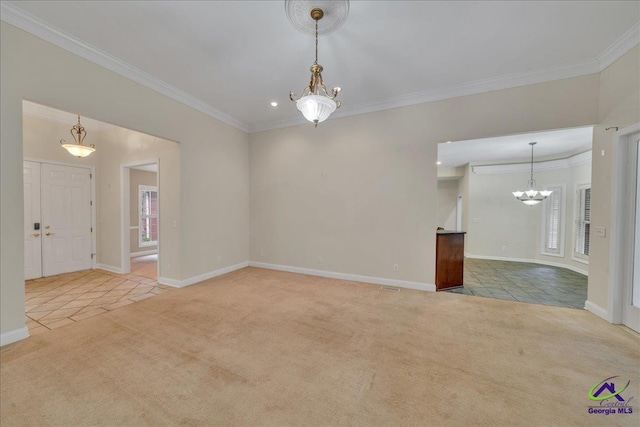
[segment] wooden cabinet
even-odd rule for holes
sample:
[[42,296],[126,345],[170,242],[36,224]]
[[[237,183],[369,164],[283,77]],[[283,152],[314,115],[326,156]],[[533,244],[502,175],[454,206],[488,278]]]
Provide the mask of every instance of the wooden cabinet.
[[436,291],[463,286],[464,258],[464,238],[465,232],[443,231],[437,231],[436,254]]

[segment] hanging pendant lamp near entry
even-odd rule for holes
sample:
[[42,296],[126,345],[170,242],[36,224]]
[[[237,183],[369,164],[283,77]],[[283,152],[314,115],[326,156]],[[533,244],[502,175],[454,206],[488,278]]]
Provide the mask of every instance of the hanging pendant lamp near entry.
[[533,148],[536,142],[530,142],[529,145],[531,145],[531,173],[529,182],[526,191],[516,191],[512,193],[517,199],[527,205],[532,206],[538,204],[549,196],[553,192],[548,190],[536,190],[536,183],[533,177]]
[[[341,106],[341,102],[335,100],[342,88],[338,87],[334,87],[329,94],[327,90],[322,77],[323,68],[318,62],[318,24],[325,14],[322,8],[315,7],[310,10],[309,14],[312,20],[315,21],[315,60],[310,69],[311,73],[311,77],[309,85],[305,87],[300,97],[297,97],[292,91],[289,95],[291,101],[295,102],[298,109],[307,120],[314,123],[315,127],[321,122],[327,119],[335,110]],[[286,3],[287,10],[290,20],[295,23],[296,16],[292,13],[292,0]],[[344,14],[336,25],[340,25],[344,20],[348,11],[348,2],[340,2],[347,5]],[[334,25],[332,29],[337,27]]]
[[83,145],[84,140],[87,134],[87,132],[80,122],[80,117],[78,114],[78,123],[71,128],[70,133],[74,139],[74,143],[67,143],[64,139],[60,140],[60,144],[72,155],[80,158],[85,157],[89,155],[95,151],[95,144],[87,145]]

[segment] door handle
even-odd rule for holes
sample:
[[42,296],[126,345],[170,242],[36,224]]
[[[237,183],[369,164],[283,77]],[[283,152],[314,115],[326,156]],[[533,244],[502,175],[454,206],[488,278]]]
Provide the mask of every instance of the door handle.
[[40,235],[40,233],[33,233],[33,237],[39,237]]
[[48,236],[53,235],[56,233],[46,232],[45,235]]

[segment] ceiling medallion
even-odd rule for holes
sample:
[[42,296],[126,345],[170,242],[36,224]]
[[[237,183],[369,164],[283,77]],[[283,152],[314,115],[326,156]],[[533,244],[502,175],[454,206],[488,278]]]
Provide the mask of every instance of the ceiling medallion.
[[[318,63],[318,45],[319,23],[325,16],[325,11],[319,7],[313,7],[308,12],[310,19],[305,20],[314,22],[315,46],[315,60],[310,69],[311,73],[311,77],[309,85],[303,89],[302,96],[298,97],[291,91],[289,95],[291,101],[295,102],[298,109],[307,120],[314,123],[315,127],[321,122],[327,119],[335,110],[341,106],[341,102],[335,100],[341,90],[341,87],[334,87],[329,95],[328,93],[321,74],[324,68]],[[292,16],[297,17],[297,15],[288,13],[291,11],[299,11],[311,2],[303,1],[286,0],[285,5],[289,19],[297,26],[295,22],[292,20]],[[318,3],[329,3],[333,7],[339,4],[346,5],[346,11],[340,21],[334,20],[333,25],[329,27],[325,26],[325,34],[341,25],[348,13],[348,2],[346,1],[323,2],[315,2]],[[301,23],[305,21],[297,20]],[[334,12],[334,18],[337,16]]]
[[345,21],[349,13],[349,0],[285,0],[285,9],[287,17],[293,26],[298,30],[305,34],[314,35],[316,30],[314,21],[309,19],[310,15],[312,9],[317,8],[323,10],[323,18],[321,22],[315,21],[318,25],[318,35],[324,35],[328,34],[339,28]]

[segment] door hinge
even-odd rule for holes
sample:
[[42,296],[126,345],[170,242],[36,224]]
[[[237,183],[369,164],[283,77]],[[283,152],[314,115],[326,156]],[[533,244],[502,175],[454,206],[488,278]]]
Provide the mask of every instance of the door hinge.
[[90,179],[92,179],[92,173],[90,173]]
[[90,232],[93,232],[93,227],[91,227],[90,230]]
[[90,206],[93,206],[93,202],[91,200],[90,202]]
[[91,259],[93,259],[95,255],[93,252],[91,255]]

